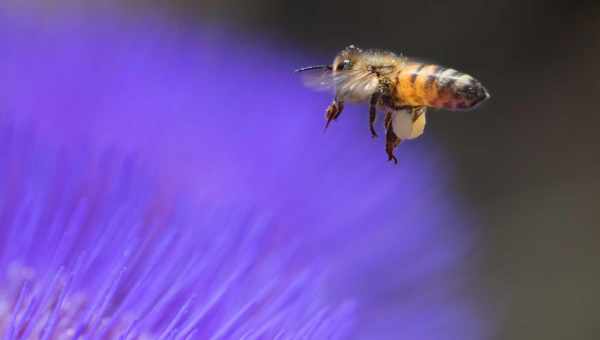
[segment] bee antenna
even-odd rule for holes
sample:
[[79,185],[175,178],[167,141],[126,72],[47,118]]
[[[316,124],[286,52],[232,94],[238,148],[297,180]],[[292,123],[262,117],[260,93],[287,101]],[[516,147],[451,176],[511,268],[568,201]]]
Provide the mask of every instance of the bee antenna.
[[332,70],[332,67],[329,65],[316,65],[312,66],[309,66],[305,67],[295,70],[295,72],[300,72],[312,70],[317,69],[323,69]]

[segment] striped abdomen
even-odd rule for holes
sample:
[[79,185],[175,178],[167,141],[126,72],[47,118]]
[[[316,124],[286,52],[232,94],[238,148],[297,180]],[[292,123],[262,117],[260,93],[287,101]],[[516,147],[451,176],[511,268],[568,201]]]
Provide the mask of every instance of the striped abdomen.
[[432,64],[413,63],[408,65],[399,72],[397,76],[397,83],[395,96],[399,105],[420,106],[425,106],[453,110],[470,109],[490,97],[489,94],[479,81],[469,75],[450,68],[445,68],[441,66]]

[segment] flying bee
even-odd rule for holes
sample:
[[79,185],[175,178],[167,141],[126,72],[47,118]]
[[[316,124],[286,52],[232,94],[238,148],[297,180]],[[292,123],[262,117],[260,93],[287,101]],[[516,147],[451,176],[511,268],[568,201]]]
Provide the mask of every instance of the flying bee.
[[389,160],[398,163],[393,151],[404,140],[415,139],[423,134],[426,123],[426,113],[428,108],[455,111],[473,109],[491,96],[479,81],[470,75],[432,63],[421,62],[386,50],[363,50],[351,44],[336,55],[332,64],[305,67],[295,71],[303,73],[306,86],[314,89],[332,90],[336,96],[326,110],[325,119],[325,128],[338,118],[343,111],[345,102],[369,103],[369,127],[372,137],[378,137],[374,125],[379,110],[384,112],[384,126],[386,133],[386,152]]

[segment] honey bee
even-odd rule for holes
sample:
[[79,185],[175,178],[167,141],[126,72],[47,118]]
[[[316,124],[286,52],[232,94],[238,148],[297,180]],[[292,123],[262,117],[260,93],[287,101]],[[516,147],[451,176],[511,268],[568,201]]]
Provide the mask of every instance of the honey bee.
[[333,90],[335,97],[326,110],[325,119],[325,129],[340,116],[344,108],[344,102],[369,103],[369,129],[373,138],[378,137],[374,125],[379,110],[384,112],[384,126],[386,133],[386,151],[389,161],[399,163],[393,152],[403,140],[415,139],[423,134],[426,123],[426,113],[428,108],[454,111],[471,109],[490,98],[490,94],[478,80],[467,74],[432,63],[421,62],[386,50],[364,50],[351,44],[335,55],[332,65],[319,65],[300,68],[295,71],[303,73],[306,86],[319,90]]

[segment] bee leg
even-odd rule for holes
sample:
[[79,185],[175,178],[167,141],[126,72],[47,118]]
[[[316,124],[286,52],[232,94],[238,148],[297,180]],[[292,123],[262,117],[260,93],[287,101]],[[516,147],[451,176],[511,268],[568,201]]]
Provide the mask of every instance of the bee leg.
[[401,143],[401,139],[396,136],[391,125],[391,113],[387,112],[385,117],[386,135],[386,152],[388,156],[388,161],[392,161],[396,164],[398,164],[398,160],[393,153],[396,147]]
[[344,106],[344,102],[343,101],[336,98],[329,106],[326,111],[326,121],[325,128],[326,130],[331,122],[331,121],[336,120],[339,116],[343,110]]
[[395,157],[394,152],[395,148],[400,144],[401,140],[394,134],[392,130],[388,130],[386,134],[386,153],[388,156],[388,161],[392,161],[395,163],[393,164],[398,164],[398,159]]
[[369,126],[372,137],[375,138],[378,136],[374,128],[374,123],[376,119],[377,112],[376,111],[376,107],[378,100],[379,102],[380,94],[377,92],[371,96],[369,112]]
[[392,117],[391,112],[386,112],[384,118],[384,126],[386,130],[391,129],[391,127]]
[[417,121],[420,116],[425,113],[426,109],[426,107],[422,106],[418,107],[416,107],[412,108],[412,120],[413,122]]

